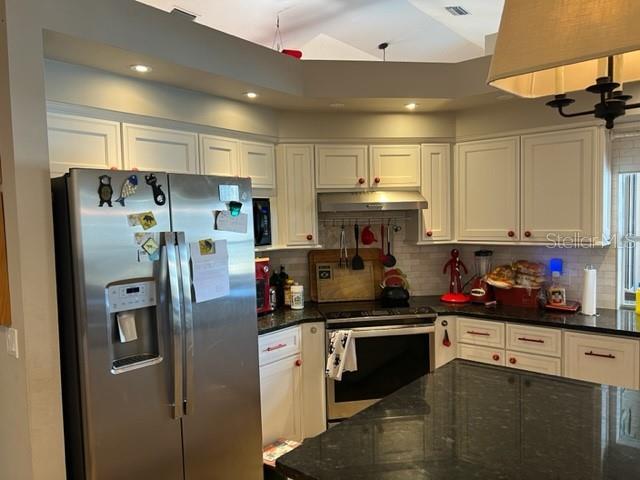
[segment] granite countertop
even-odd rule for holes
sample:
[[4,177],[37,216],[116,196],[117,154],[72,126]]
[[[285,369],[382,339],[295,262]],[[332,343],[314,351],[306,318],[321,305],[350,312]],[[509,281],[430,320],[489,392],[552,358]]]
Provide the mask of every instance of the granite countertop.
[[441,302],[438,296],[412,297],[412,306],[430,306],[439,316],[450,315],[462,315],[472,317],[496,319],[502,321],[594,332],[595,333],[640,337],[640,316],[636,316],[634,310],[597,309],[597,316],[589,316],[579,313],[568,313],[549,310],[541,308],[528,308],[499,305],[490,307],[478,304],[449,305]]
[[324,433],[305,441],[303,445],[278,460],[276,469],[293,480],[409,480],[453,479],[582,480],[640,478],[640,391],[606,386],[456,360],[423,377]]
[[[586,316],[579,313],[566,313],[537,308],[516,307],[500,305],[488,307],[478,304],[470,304],[455,305],[442,303],[437,296],[418,296],[410,298],[410,307],[431,307],[439,316],[458,315],[546,327],[562,328],[596,333],[635,337],[640,338],[640,317],[632,310],[598,309],[598,316]],[[376,302],[352,302],[321,304],[306,302],[303,310],[280,309],[272,314],[258,316],[258,334],[263,334],[307,322],[324,321],[323,312],[335,311],[347,308],[352,309],[373,310],[380,307]]]
[[318,310],[316,304],[307,301],[302,310],[293,310],[289,308],[283,309],[279,309],[272,313],[258,316],[258,331],[259,335],[268,333],[293,326],[303,323],[324,321],[324,318]]

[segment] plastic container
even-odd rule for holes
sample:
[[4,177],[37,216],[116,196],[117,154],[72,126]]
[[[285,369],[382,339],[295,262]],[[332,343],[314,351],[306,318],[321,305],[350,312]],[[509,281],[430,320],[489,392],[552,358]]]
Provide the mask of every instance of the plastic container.
[[304,289],[303,285],[294,284],[290,287],[291,301],[291,309],[295,310],[299,310],[304,308]]
[[510,306],[526,307],[531,308],[535,308],[539,307],[538,300],[541,288],[539,287],[522,287],[514,286],[513,288],[509,289],[494,288],[493,290],[497,303]]

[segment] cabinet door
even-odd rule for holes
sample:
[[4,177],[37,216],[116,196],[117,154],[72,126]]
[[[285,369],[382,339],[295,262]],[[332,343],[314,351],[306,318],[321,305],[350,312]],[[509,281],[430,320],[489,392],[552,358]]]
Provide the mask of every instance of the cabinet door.
[[235,176],[240,176],[240,171],[238,149],[238,141],[207,135],[200,135],[200,172],[206,175]]
[[302,335],[302,395],[303,399],[302,414],[302,434],[304,438],[316,436],[326,430],[326,402],[325,359],[326,352],[325,333],[325,325],[322,321],[317,323],[308,323],[301,325]]
[[197,145],[198,141],[196,133],[172,130],[139,125],[123,124],[124,150],[124,163],[125,169],[137,169],[145,171],[162,171],[172,173],[197,173],[197,164],[198,154]]
[[361,145],[343,145],[339,146],[331,145],[318,145],[316,148],[316,187],[319,189],[361,189],[367,187],[367,146]]
[[317,219],[316,196],[314,186],[313,145],[281,145],[279,150],[277,170],[279,183],[278,196],[280,229],[286,246],[314,246],[317,242]]
[[538,355],[506,350],[506,361],[505,365],[510,368],[523,370],[552,375],[561,376],[561,360],[558,358],[549,357]]
[[450,145],[446,144],[438,145],[422,145],[421,150],[422,175],[421,192],[428,203],[428,208],[422,211],[420,241],[428,242],[451,239],[451,215],[450,211],[451,195],[450,162]]
[[521,239],[528,241],[550,242],[564,238],[585,237],[591,236],[593,232],[594,202],[594,174],[597,134],[595,127],[570,131],[522,136],[522,173],[521,196],[522,204]]
[[300,385],[301,379],[300,354],[260,367],[260,380],[263,446],[280,438],[301,441],[302,437],[301,430],[301,396]]
[[439,368],[449,362],[455,359],[457,355],[457,337],[456,333],[457,325],[457,318],[454,316],[442,316],[436,320],[435,327],[435,368]]
[[379,188],[420,187],[420,146],[416,145],[403,146],[385,145],[376,145],[370,147],[371,157],[371,169],[370,186]]
[[628,339],[599,335],[580,334],[571,332],[564,332],[564,375],[570,378],[635,389],[640,388],[640,341],[635,339]]
[[54,113],[47,113],[49,152],[51,176],[59,176],[67,172],[71,168],[91,168],[108,169],[113,167],[122,169],[121,154],[120,123],[84,117]]
[[276,185],[275,168],[275,161],[274,146],[270,144],[247,142],[241,142],[241,150],[240,175],[252,178],[252,188],[269,189],[275,189]]
[[458,144],[456,150],[456,194],[458,238],[464,240],[510,241],[519,239],[519,140],[517,136],[498,140],[473,142]]

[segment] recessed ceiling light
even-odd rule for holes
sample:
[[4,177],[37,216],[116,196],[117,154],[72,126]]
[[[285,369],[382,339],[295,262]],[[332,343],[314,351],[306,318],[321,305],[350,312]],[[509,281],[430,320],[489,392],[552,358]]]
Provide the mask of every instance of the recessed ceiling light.
[[138,73],[147,73],[152,71],[152,69],[150,66],[142,64],[136,64],[130,66],[130,69]]
[[245,96],[250,99],[254,99],[258,97],[258,94],[254,92],[247,92],[246,91]]
[[416,109],[417,105],[416,103],[408,103],[410,104],[406,104],[405,107],[406,109],[412,111]]

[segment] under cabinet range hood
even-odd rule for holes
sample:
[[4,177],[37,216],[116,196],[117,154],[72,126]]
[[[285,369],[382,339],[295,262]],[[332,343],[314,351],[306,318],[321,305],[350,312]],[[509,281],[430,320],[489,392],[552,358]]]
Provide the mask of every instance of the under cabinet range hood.
[[427,209],[428,205],[426,200],[419,192],[413,191],[372,191],[366,192],[326,193],[318,193],[319,212],[343,212],[366,211],[390,211]]

